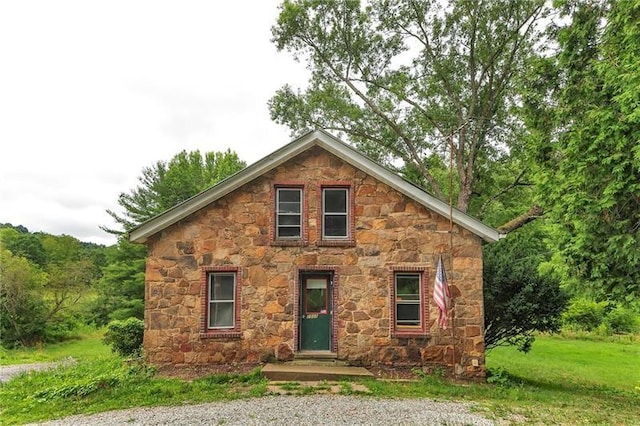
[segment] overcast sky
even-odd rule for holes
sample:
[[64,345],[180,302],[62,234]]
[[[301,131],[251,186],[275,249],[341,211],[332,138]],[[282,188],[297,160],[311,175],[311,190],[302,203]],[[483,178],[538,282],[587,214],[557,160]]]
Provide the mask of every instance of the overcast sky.
[[30,231],[72,235],[81,240],[107,244],[116,242],[113,237],[99,229],[100,225],[115,226],[105,209],[118,209],[117,196],[134,188],[142,169],[160,160],[168,160],[182,150],[221,151],[231,148],[250,164],[291,141],[289,130],[270,121],[266,101],[286,82],[300,88],[306,81],[305,65],[295,62],[288,53],[278,53],[271,41],[270,27],[275,23],[280,0],[217,1],[134,1],[0,0],[0,222],[26,226]]

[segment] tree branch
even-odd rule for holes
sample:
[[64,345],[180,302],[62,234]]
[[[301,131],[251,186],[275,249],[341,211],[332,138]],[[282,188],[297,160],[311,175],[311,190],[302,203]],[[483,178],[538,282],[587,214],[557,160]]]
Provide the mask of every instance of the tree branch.
[[544,212],[543,208],[538,205],[533,205],[528,211],[521,215],[506,223],[499,227],[498,226],[498,231],[502,233],[508,233],[516,229],[521,227],[530,222],[543,216]]

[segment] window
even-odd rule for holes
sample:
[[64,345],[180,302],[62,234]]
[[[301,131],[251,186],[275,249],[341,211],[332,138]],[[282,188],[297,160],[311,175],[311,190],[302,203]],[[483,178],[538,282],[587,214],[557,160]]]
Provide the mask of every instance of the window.
[[349,192],[348,188],[323,188],[322,193],[322,237],[327,240],[336,239],[349,239]]
[[419,266],[402,266],[400,267],[392,267],[390,272],[390,319],[391,335],[399,337],[425,337],[429,334],[427,329],[428,325],[427,278],[426,268]]
[[232,272],[216,272],[209,274],[208,295],[209,306],[208,309],[208,329],[234,328],[235,324],[235,317],[236,275]]
[[396,316],[396,327],[419,327],[422,321],[421,314],[421,306],[420,275],[416,273],[396,273],[395,278],[395,293],[396,299],[395,304]]
[[302,235],[302,189],[296,188],[277,188],[276,193],[276,239],[300,239]]
[[240,307],[241,283],[242,271],[240,267],[228,265],[229,266],[208,266],[202,267],[202,284],[201,291],[202,315],[200,321],[200,337],[204,339],[219,338],[227,339],[232,338],[242,339]]

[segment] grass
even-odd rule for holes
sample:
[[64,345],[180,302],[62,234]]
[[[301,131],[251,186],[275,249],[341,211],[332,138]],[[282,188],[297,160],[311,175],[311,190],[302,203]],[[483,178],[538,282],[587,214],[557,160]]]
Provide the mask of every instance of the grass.
[[[640,424],[640,370],[636,365],[640,355],[640,347],[635,340],[624,343],[600,342],[540,336],[529,354],[522,354],[511,348],[498,348],[488,354],[487,366],[494,371],[491,384],[455,384],[447,381],[440,375],[425,375],[415,382],[388,382],[368,380],[363,383],[374,397],[409,398],[424,398],[470,402],[482,414],[488,417],[510,421],[544,424]],[[91,413],[140,406],[176,405],[268,395],[267,382],[256,371],[247,375],[227,374],[210,376],[188,382],[183,380],[157,377],[151,368],[138,364],[125,364],[101,344],[99,336],[89,336],[82,342],[67,342],[68,353],[61,344],[35,351],[7,351],[4,363],[61,359],[70,355],[80,360],[77,365],[49,371],[26,374],[0,386],[0,423],[13,424],[39,421],[81,413]],[[320,393],[301,383],[291,382],[284,385],[294,394]],[[346,384],[340,383],[343,393],[347,393]]]
[[90,360],[110,355],[110,348],[102,343],[101,340],[105,330],[98,330],[88,327],[80,331],[78,338],[63,342],[54,344],[49,344],[32,348],[7,350],[0,347],[0,366],[5,365],[59,361],[66,358],[71,357],[77,360]]

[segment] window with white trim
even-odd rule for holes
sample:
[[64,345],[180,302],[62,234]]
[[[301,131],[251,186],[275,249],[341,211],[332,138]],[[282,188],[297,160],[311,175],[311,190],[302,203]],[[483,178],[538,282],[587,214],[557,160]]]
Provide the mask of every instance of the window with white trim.
[[395,325],[398,330],[404,328],[411,329],[421,327],[423,320],[422,295],[421,274],[409,272],[396,272],[394,277],[395,295]]
[[300,239],[302,236],[302,189],[298,188],[277,188],[276,193],[276,239]]
[[236,272],[212,272],[208,274],[208,309],[207,313],[208,321],[207,329],[229,329],[235,327],[236,297]]
[[329,240],[335,239],[340,240],[349,238],[349,188],[323,188],[322,193],[322,239]]

